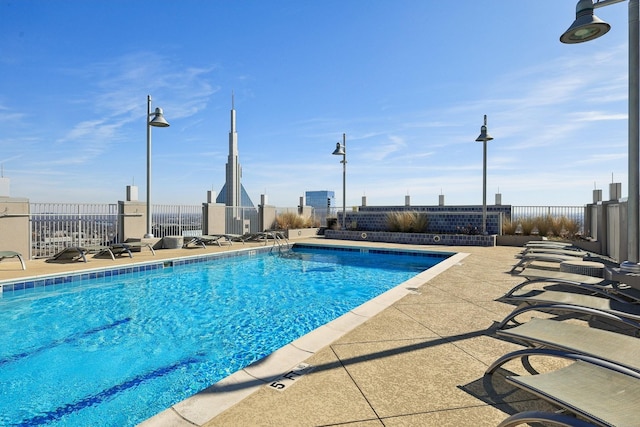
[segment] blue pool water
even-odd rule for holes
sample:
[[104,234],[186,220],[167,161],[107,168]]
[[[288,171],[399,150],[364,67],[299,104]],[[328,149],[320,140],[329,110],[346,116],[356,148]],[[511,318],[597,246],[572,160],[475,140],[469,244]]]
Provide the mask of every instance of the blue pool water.
[[152,271],[85,280],[47,287],[37,292],[5,293],[0,301],[0,425],[105,426],[127,426],[134,425],[199,391],[436,264],[451,254],[401,253],[389,254],[307,247],[284,254],[249,254],[227,259],[173,266]]

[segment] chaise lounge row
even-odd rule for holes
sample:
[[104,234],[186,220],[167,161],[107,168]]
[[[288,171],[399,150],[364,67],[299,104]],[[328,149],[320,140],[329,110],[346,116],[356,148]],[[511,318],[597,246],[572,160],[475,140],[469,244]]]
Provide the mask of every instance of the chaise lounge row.
[[[519,359],[529,375],[507,375],[507,382],[540,398],[559,408],[560,412],[527,411],[515,414],[504,420],[499,426],[506,427],[538,422],[564,426],[640,426],[637,410],[640,404],[640,328],[640,290],[637,286],[594,277],[526,267],[511,271],[525,280],[497,300],[517,305],[515,309],[498,324],[496,336],[524,344],[526,348],[508,353],[491,364],[484,374],[491,375],[508,362]],[[568,366],[548,372],[540,373],[532,366],[531,358],[550,358],[570,360]],[[534,318],[520,324],[523,314],[533,312],[563,315],[555,318]],[[573,322],[574,315],[587,315],[588,324]],[[521,255],[531,253],[526,247]],[[545,252],[537,246],[539,255]],[[566,246],[562,250],[575,250]]]
[[[78,261],[87,262],[87,256],[92,254],[96,257],[107,256],[114,260],[120,256],[126,255],[133,258],[132,249],[137,248],[148,248],[155,256],[155,251],[153,247],[150,243],[140,242],[124,242],[122,243],[114,243],[107,246],[70,246],[63,249],[55,254],[46,261],[49,262],[71,262]],[[232,234],[224,234],[206,235],[189,238],[184,243],[183,248],[196,247],[201,247],[205,248],[209,245],[214,245],[221,246],[224,244],[232,245],[233,242],[242,242],[242,243],[254,241],[267,243],[270,241],[279,241],[288,242],[283,233],[276,231],[265,231],[267,232],[254,233],[242,235]],[[15,258],[21,263],[22,270],[26,270],[26,264],[21,253],[13,251],[0,251],[0,260]]]
[[207,248],[205,246],[214,245],[221,246],[224,244],[231,245],[235,242],[240,242],[244,244],[246,242],[263,242],[266,244],[270,241],[287,241],[287,239],[283,233],[278,231],[264,231],[266,232],[250,233],[242,235],[236,234],[215,234],[192,237],[185,241],[183,246],[184,248],[197,247]]
[[47,260],[47,262],[72,261],[80,261],[87,262],[87,255],[92,254],[96,257],[108,256],[113,260],[119,256],[126,255],[131,258],[133,257],[131,249],[136,248],[148,248],[155,256],[155,251],[153,247],[150,243],[140,242],[126,242],[124,243],[116,243],[105,246],[69,246],[60,251]]

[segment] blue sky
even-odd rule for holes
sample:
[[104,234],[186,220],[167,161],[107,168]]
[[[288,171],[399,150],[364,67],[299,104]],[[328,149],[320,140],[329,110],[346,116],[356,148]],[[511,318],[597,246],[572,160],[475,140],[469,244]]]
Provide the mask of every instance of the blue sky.
[[627,2],[597,9],[597,16],[613,25],[608,35],[587,43],[564,46],[558,38],[575,18],[576,0],[538,0],[534,3],[509,0],[386,0],[158,1],[153,2],[68,0],[62,1],[0,0],[0,164],[11,185],[11,196],[28,198],[33,202],[115,203],[124,199],[127,185],[138,185],[140,201],[146,198],[146,98],[149,93],[172,127],[152,129],[152,199],[154,203],[198,205],[206,200],[207,190],[219,191],[224,183],[232,91],[235,95],[242,182],[256,205],[265,193],[269,204],[294,207],[306,190],[334,190],[338,206],[342,201],[342,158],[330,155],[345,132],[347,140],[347,205],[359,205],[364,194],[370,205],[402,205],[409,194],[413,205],[436,205],[441,193],[449,205],[482,204],[482,143],[475,142],[486,113],[492,141],[488,143],[487,201],[500,191],[504,205],[582,205],[591,202],[593,188],[602,189],[606,200],[610,182],[621,182],[623,197],[627,195]]

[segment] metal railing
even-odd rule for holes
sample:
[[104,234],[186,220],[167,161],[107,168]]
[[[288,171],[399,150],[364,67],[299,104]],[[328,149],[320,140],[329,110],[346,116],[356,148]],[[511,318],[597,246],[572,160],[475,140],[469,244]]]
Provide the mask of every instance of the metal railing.
[[515,223],[519,220],[538,218],[547,218],[545,217],[557,218],[564,217],[573,221],[580,226],[581,232],[584,232],[585,208],[584,206],[512,206],[511,215],[511,221]]
[[31,240],[31,258],[49,257],[67,247],[74,246],[102,246],[118,241],[118,204],[71,204],[49,203],[30,203]]
[[198,236],[202,235],[203,221],[203,209],[201,205],[152,205],[152,233],[155,237],[160,238],[167,236]]

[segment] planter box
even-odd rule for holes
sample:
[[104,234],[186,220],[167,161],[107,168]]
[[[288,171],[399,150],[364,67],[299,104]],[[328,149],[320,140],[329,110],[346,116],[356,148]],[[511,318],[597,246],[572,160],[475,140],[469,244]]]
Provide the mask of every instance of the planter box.
[[285,230],[285,234],[288,239],[292,240],[290,239],[305,238],[314,237],[318,235],[319,228],[305,228],[301,229],[291,229]]
[[332,239],[393,243],[425,245],[469,246],[496,246],[496,235],[478,235],[444,234],[411,233],[393,232],[367,231],[332,230],[327,229],[325,232],[325,238]]

